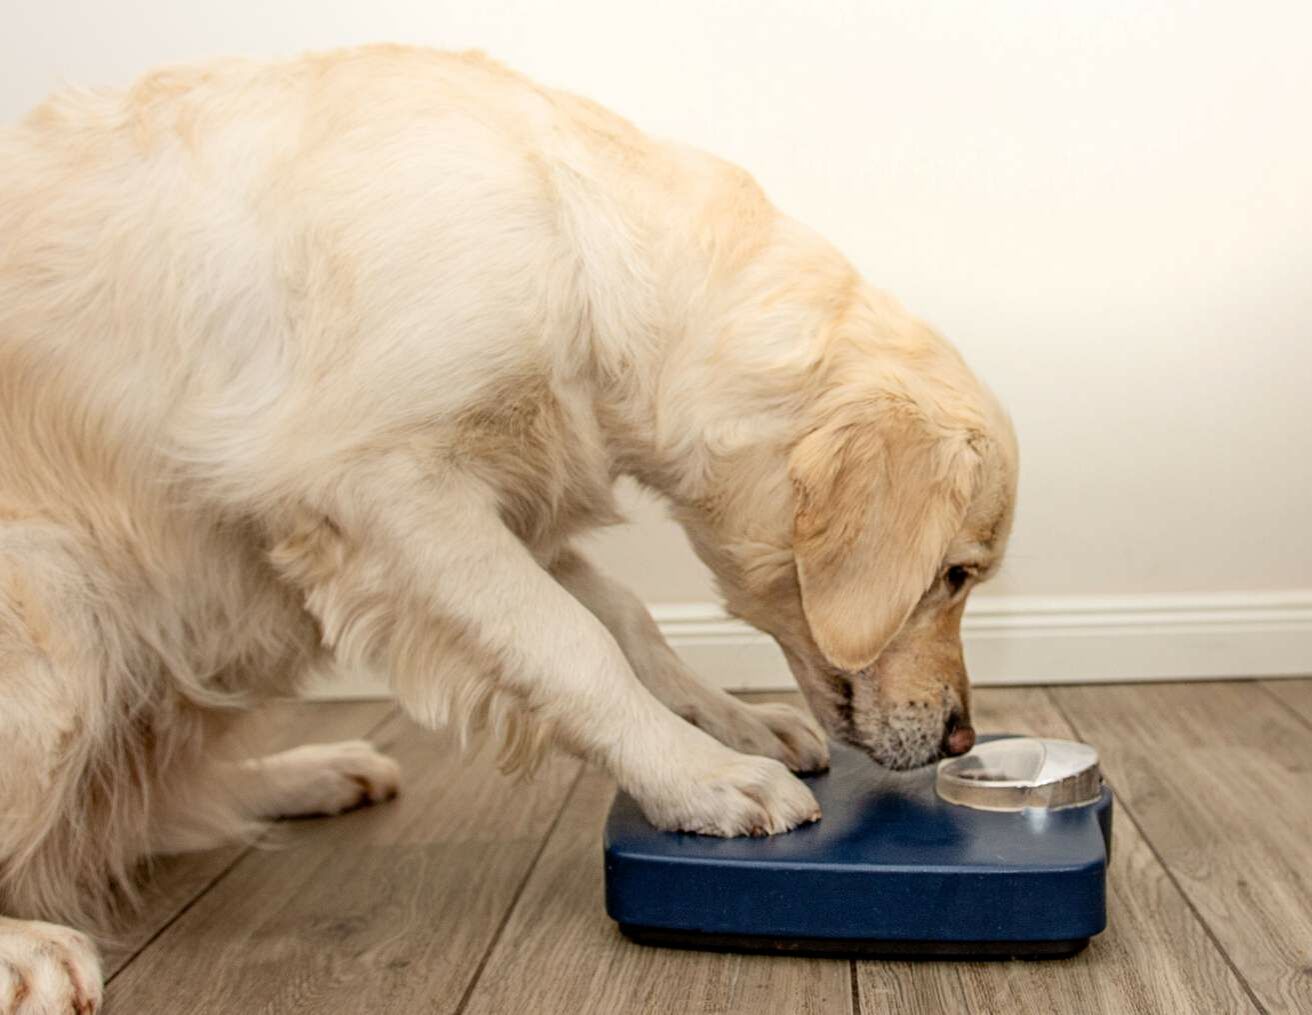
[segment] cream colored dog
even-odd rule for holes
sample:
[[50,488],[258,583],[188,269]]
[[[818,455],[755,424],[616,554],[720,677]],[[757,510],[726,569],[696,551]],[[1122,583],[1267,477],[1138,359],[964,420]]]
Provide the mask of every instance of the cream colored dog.
[[700,153],[651,139],[589,101],[539,87],[479,56],[376,47],[276,64],[230,62],[154,73],[126,92],[64,92],[0,135],[0,913],[0,1007],[5,1011],[91,1011],[100,999],[98,963],[87,937],[43,920],[97,927],[146,854],[211,846],[279,815],[337,811],[396,791],[397,767],[365,744],[321,745],[244,763],[212,749],[234,706],[289,693],[319,665],[385,670],[402,704],[423,724],[492,728],[514,767],[554,742],[607,769],[659,826],[720,835],[779,833],[820,816],[811,792],[789,772],[823,769],[827,744],[813,720],[788,707],[746,705],[700,682],[665,645],[638,599],[597,573],[571,546],[576,535],[613,520],[612,481],[626,473],[664,496],[720,582],[729,610],[776,637],[823,726],[893,768],[921,764],[972,743],[958,627],[967,591],[997,566],[1010,526],[1017,462],[1010,424],[950,346],[868,285],[819,237],[773,210],[748,174]]

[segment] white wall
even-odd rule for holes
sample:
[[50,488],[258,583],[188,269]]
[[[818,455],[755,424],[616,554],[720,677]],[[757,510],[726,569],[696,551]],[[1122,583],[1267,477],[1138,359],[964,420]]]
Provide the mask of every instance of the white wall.
[[[1312,670],[1312,59],[1312,8],[1303,3],[1042,3],[696,2],[630,5],[599,0],[459,3],[411,0],[184,3],[148,0],[89,3],[49,0],[16,5],[4,15],[0,117],[16,117],[62,78],[81,83],[120,83],[152,64],[220,53],[273,54],[379,39],[484,49],[544,81],[592,95],[652,131],[704,146],[749,167],[781,206],[829,235],[869,277],[948,333],[1012,408],[1023,446],[1021,505],[1009,567],[988,591],[1001,613],[1089,615],[1107,601],[1143,620],[1155,609],[1241,611],[1252,648],[1226,657],[1224,643],[1162,660],[1165,672],[1196,673],[1202,665]],[[600,539],[605,561],[655,603],[704,603],[710,585],[675,530],[648,504],[637,526]],[[1293,638],[1279,666],[1252,655],[1271,632],[1254,618],[1275,603],[1285,610],[1278,637]],[[1154,675],[1152,666],[1108,662],[1117,675]]]

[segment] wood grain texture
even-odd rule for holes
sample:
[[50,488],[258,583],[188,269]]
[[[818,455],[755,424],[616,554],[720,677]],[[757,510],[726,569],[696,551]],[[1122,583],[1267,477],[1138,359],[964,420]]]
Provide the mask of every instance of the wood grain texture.
[[530,783],[501,777],[488,757],[464,758],[451,738],[428,733],[397,716],[371,738],[403,765],[403,787],[399,800],[334,818],[286,822],[278,846],[249,853],[138,956],[109,986],[110,1013],[237,1013],[454,1012],[519,890],[580,769],[577,761],[560,757],[548,761]]
[[575,790],[467,1005],[464,1015],[504,1015],[512,1012],[581,1015],[683,1015],[687,1013],[741,1013],[745,1015],[840,1015],[851,1010],[849,965],[846,961],[737,955],[635,946],[621,935],[605,913],[602,888],[601,828],[615,789],[607,776],[589,771]]
[[[863,1013],[937,1013],[948,1011],[1015,1013],[1089,1013],[1242,1011],[1254,1009],[1243,988],[1134,825],[1122,811],[1114,815],[1113,855],[1108,878],[1109,929],[1093,939],[1088,949],[1074,958],[1047,962],[918,963],[862,961],[856,964],[860,1009]],[[977,729],[1070,738],[1071,730],[1042,688],[994,689],[977,690],[973,711]]]
[[1082,737],[1097,744],[1122,801],[1262,1005],[1273,1011],[1312,1011],[1312,817],[1312,742],[1306,722],[1255,682],[1060,688],[1051,692]]
[[1281,679],[1260,682],[1263,689],[1278,699],[1299,716],[1312,728],[1312,679]]
[[[230,867],[248,847],[236,844],[197,853],[157,858],[149,868],[141,909],[131,917],[116,938],[101,942],[104,974],[111,979],[145,944]],[[336,704],[284,701],[269,704],[244,717],[236,731],[243,749],[251,756],[284,750],[301,744],[363,738],[395,709],[391,702],[379,701]]]
[[[1078,737],[1097,744],[1118,797],[1109,897],[1109,928],[1075,959],[1037,963],[949,963],[863,962],[713,954],[646,948],[624,940],[605,915],[601,895],[600,827],[613,792],[608,778],[558,758],[533,782],[519,785],[496,775],[488,759],[464,761],[451,743],[393,717],[374,738],[400,757],[406,776],[400,801],[339,818],[283,823],[277,848],[207,854],[171,861],[124,954],[150,941],[110,984],[108,1013],[363,1012],[605,1012],[852,1012],[854,978],[861,1012],[1155,1012],[1312,1010],[1312,783],[1312,680],[984,690],[976,694],[978,728]],[[301,742],[360,736],[389,706],[365,704],[287,707],[271,712],[252,746],[268,751]]]

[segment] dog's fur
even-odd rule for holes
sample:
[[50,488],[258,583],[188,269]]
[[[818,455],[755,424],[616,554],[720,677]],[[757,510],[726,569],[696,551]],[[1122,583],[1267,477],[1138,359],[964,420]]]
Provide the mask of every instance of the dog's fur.
[[[730,610],[776,637],[823,725],[895,768],[938,757],[946,728],[970,722],[958,627],[967,588],[997,566],[1010,526],[1017,453],[1007,418],[949,345],[869,286],[819,237],[775,211],[747,173],[695,151],[655,141],[589,101],[539,87],[479,56],[374,47],[276,64],[229,62],[152,73],[126,92],[63,92],[0,138],[0,910],[0,1001],[59,989],[91,1006],[98,995],[84,940],[36,919],[99,926],[147,854],[214,844],[279,814],[335,810],[394,790],[395,768],[359,743],[241,764],[213,748],[233,710],[294,690],[315,668],[338,665],[386,671],[402,704],[424,724],[491,728],[513,768],[554,742],[605,766],[659,825],[721,835],[780,832],[819,816],[811,793],[788,772],[825,766],[825,740],[809,718],[782,706],[749,707],[700,683],[665,645],[638,600],[597,573],[570,545],[577,534],[615,519],[611,483],[626,473],[665,497],[719,582]],[[27,953],[66,958],[54,973]]]

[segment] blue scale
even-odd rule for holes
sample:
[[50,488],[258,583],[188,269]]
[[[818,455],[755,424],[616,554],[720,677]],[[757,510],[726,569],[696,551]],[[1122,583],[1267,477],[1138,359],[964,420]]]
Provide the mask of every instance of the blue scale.
[[833,744],[830,771],[806,779],[823,809],[820,822],[772,837],[725,839],[655,830],[629,796],[618,794],[604,830],[606,909],[627,936],[644,943],[715,949],[929,957],[1058,957],[1078,953],[1106,924],[1105,881],[1111,841],[1112,796],[1102,780],[1094,748],[1071,741],[985,736],[972,752],[934,767],[899,773],[883,770],[854,748]]

